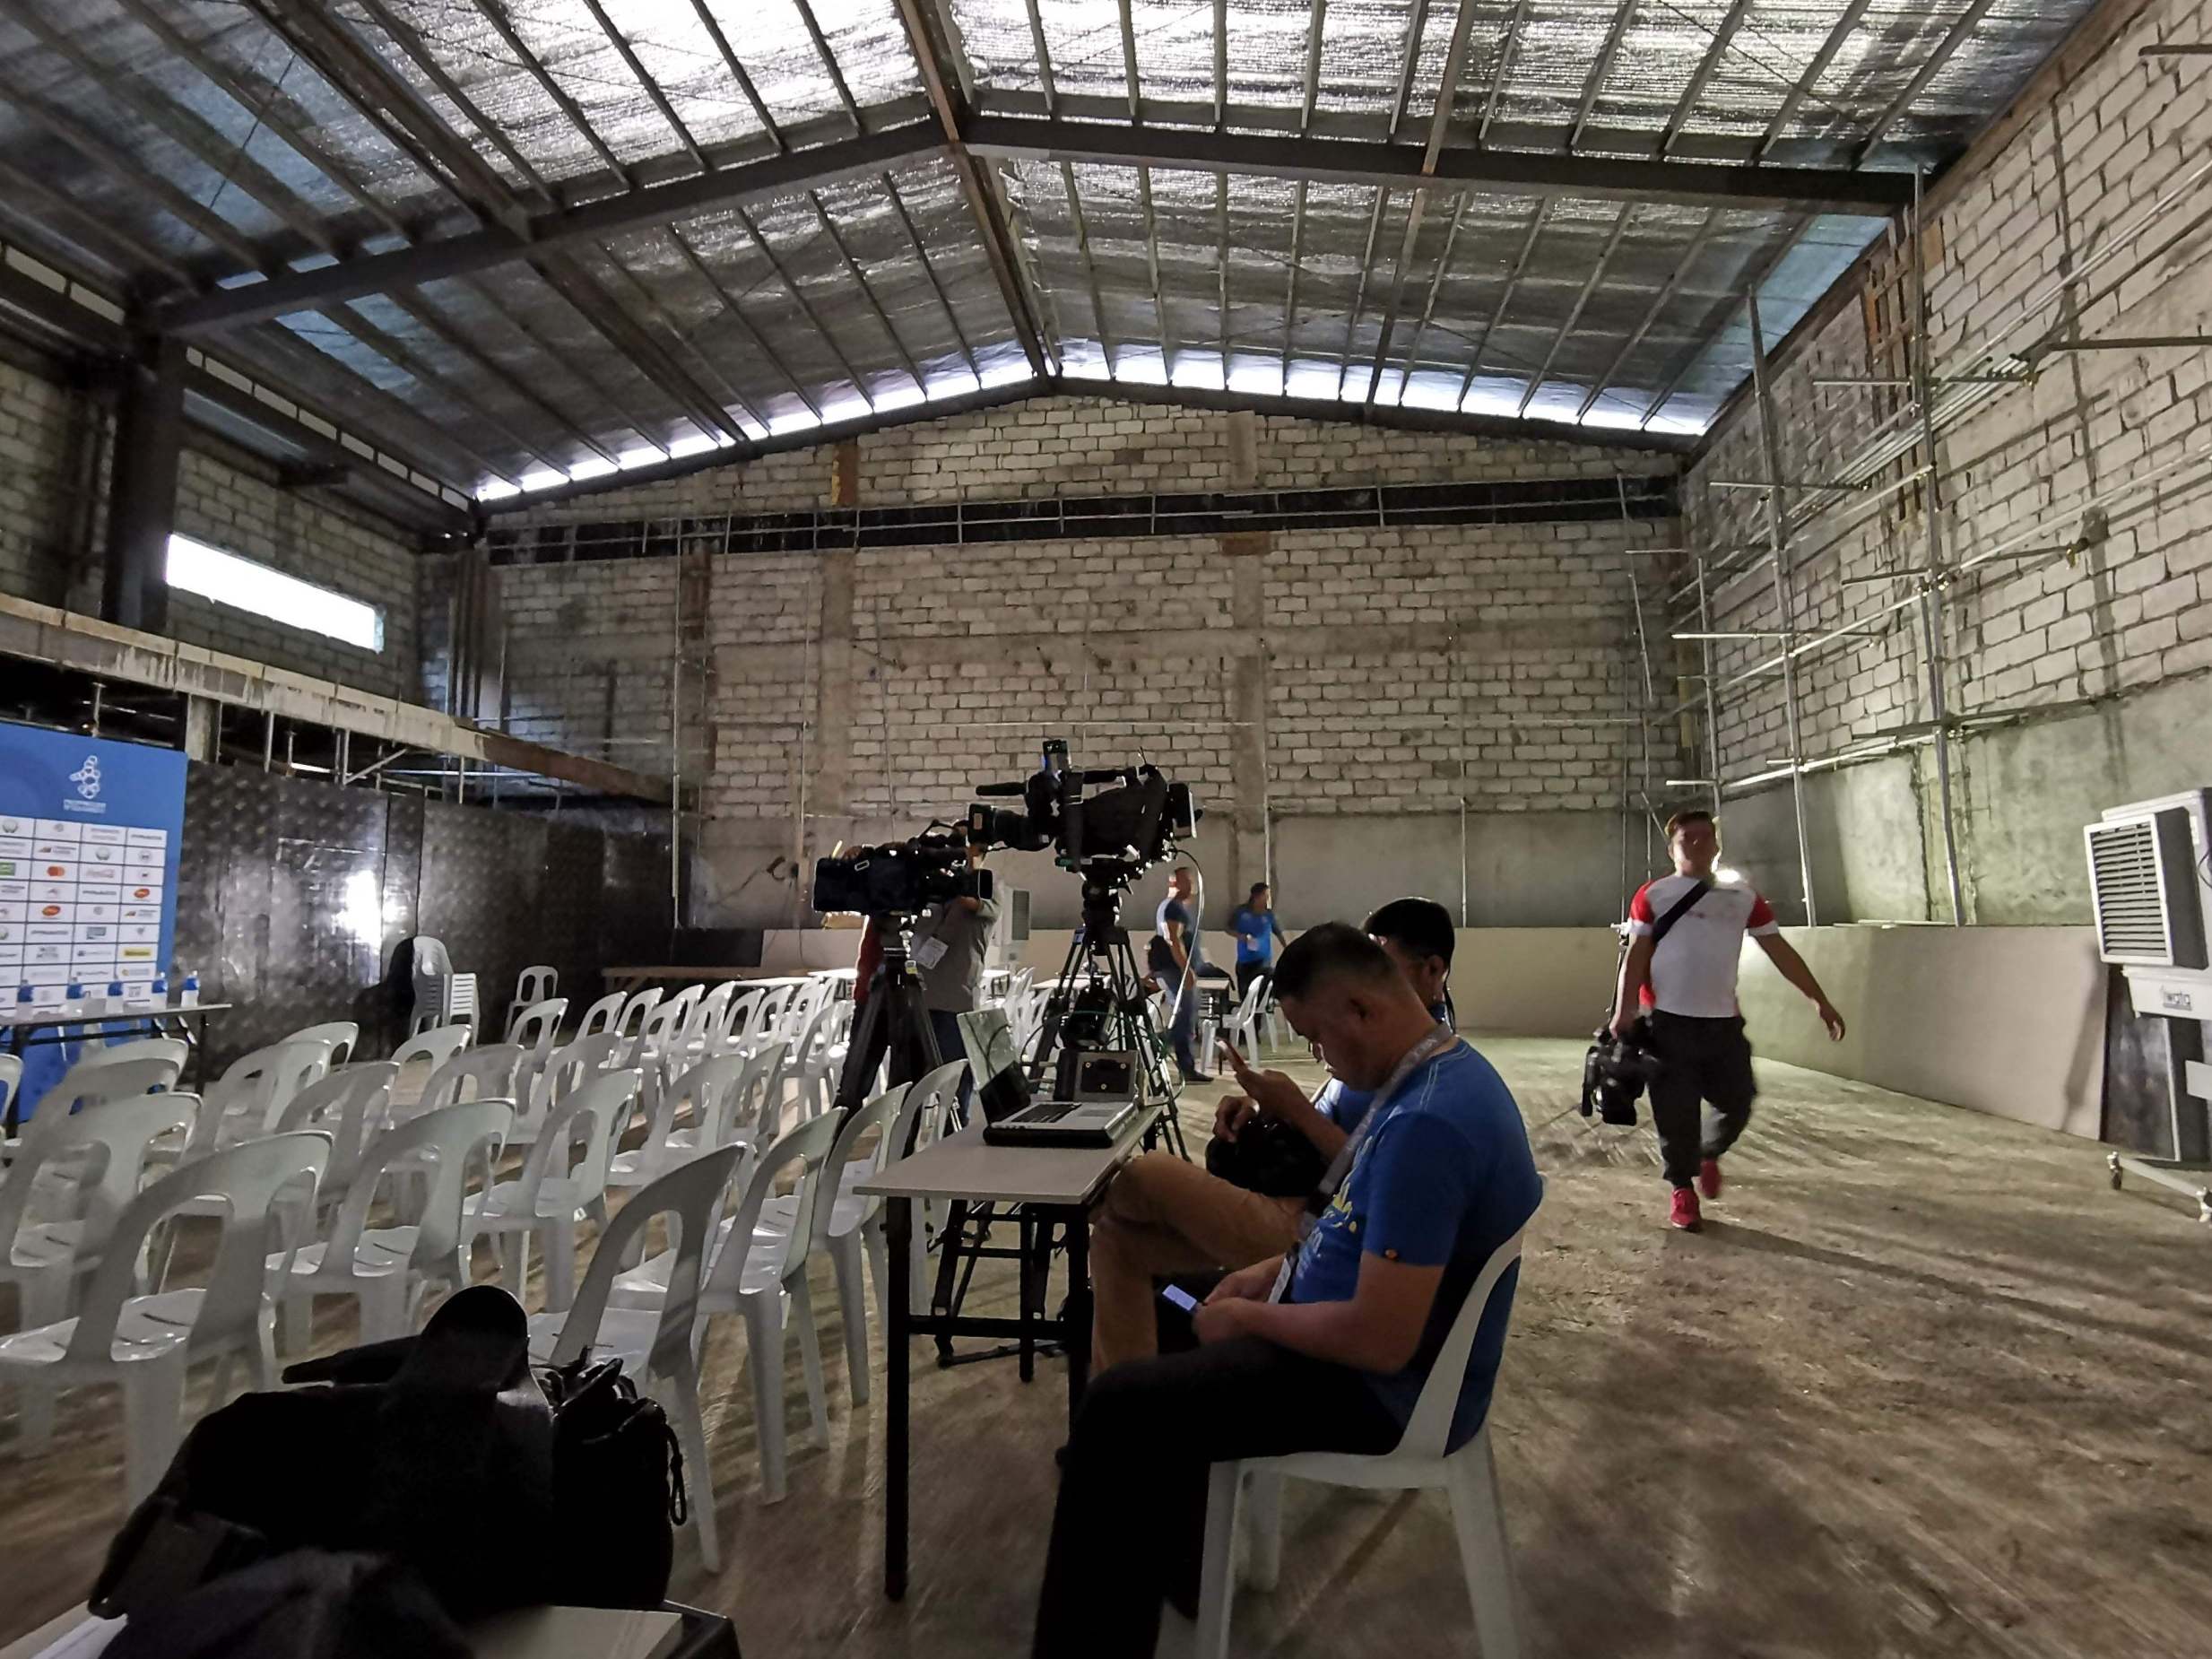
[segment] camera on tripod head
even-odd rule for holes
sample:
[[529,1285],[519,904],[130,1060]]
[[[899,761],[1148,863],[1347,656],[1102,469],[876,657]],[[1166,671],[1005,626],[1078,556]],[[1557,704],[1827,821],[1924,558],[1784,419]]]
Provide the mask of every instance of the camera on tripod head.
[[1626,1039],[1617,1037],[1609,1027],[1600,1029],[1585,1055],[1582,1092],[1578,1101],[1580,1115],[1618,1126],[1633,1126],[1636,1122],[1636,1103],[1661,1071],[1663,1063],[1651,1047],[1646,1028],[1640,1020]]
[[1180,840],[1193,835],[1201,812],[1193,803],[1189,785],[1172,782],[1158,768],[1146,764],[1118,768],[1080,769],[1070,766],[1066,740],[1046,740],[1039,770],[1020,781],[979,786],[975,794],[985,798],[1021,797],[1020,807],[998,807],[981,798],[970,807],[967,833],[970,841],[1030,851],[1054,847],[1058,865],[1093,880],[1125,885],[1150,865],[1175,854]]
[[815,864],[812,905],[818,912],[854,912],[867,916],[916,915],[932,906],[966,898],[989,899],[993,895],[993,873],[969,865],[967,838],[959,833],[932,830],[904,841],[856,848],[819,857]]

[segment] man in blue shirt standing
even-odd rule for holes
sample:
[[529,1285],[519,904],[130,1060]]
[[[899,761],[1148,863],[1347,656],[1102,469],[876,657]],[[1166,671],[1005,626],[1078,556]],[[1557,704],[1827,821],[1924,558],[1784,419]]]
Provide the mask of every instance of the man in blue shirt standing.
[[1236,978],[1239,1003],[1248,995],[1251,985],[1268,974],[1273,957],[1274,944],[1287,938],[1271,907],[1271,893],[1268,883],[1262,882],[1253,885],[1246,904],[1231,916],[1230,926],[1236,938]]
[[[1518,1107],[1492,1067],[1433,1017],[1382,948],[1355,928],[1331,922],[1287,946],[1276,972],[1278,999],[1297,1033],[1314,1043],[1348,1087],[1374,1090],[1375,1103],[1338,1156],[1334,1194],[1295,1251],[1230,1274],[1198,1310],[1196,1351],[1129,1362],[1098,1376],[1085,1396],[1067,1446],[1034,1638],[1036,1659],[1151,1655],[1163,1598],[1194,1609],[1210,1464],[1313,1449],[1379,1455],[1396,1446],[1437,1351],[1483,1265],[1534,1213],[1541,1191]],[[1481,1424],[1501,1356],[1518,1270],[1507,1272],[1484,1311],[1460,1390],[1449,1444],[1462,1445]]]

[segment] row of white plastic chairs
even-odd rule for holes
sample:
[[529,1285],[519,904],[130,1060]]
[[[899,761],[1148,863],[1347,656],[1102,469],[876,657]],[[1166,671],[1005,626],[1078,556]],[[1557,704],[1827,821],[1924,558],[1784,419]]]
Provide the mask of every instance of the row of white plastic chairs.
[[[690,1107],[691,1126],[619,1159],[611,1149],[645,1087],[637,1071],[600,1073],[576,1084],[549,1114],[518,1177],[501,1182],[490,1172],[517,1123],[513,1101],[495,1099],[436,1104],[367,1142],[350,1173],[334,1168],[340,1132],[294,1125],[205,1154],[138,1190],[164,1139],[188,1131],[203,1102],[169,1090],[181,1055],[97,1060],[36,1135],[27,1135],[0,1193],[0,1266],[20,1285],[27,1330],[0,1340],[0,1379],[24,1385],[23,1443],[36,1447],[50,1432],[52,1392],[89,1382],[121,1382],[126,1399],[126,1479],[134,1499],[158,1478],[177,1437],[187,1365],[207,1357],[221,1362],[213,1397],[222,1398],[230,1358],[244,1353],[263,1386],[273,1385],[275,1307],[300,1327],[316,1294],[354,1297],[365,1341],[411,1330],[426,1290],[467,1282],[473,1241],[490,1234],[509,1287],[521,1293],[530,1237],[545,1235],[548,1319],[568,1331],[576,1222],[588,1214],[606,1225],[606,1186],[621,1184],[620,1162],[641,1187],[594,1255],[627,1250],[655,1208],[655,1190],[705,1157],[721,1161],[723,1187],[745,1176],[747,1228],[724,1228],[705,1310],[747,1312],[752,1351],[775,1361],[753,1367],[765,1484],[771,1499],[784,1491],[781,1342],[784,1304],[795,1305],[814,1422],[823,1423],[820,1376],[802,1278],[808,1252],[819,1243],[835,1256],[854,1399],[866,1399],[867,1345],[860,1257],[872,1245],[880,1299],[885,1294],[880,1219],[846,1188],[911,1132],[930,1139],[954,1099],[960,1066],[945,1067],[915,1090],[880,1097],[845,1123],[814,1113],[784,1132],[780,1099],[774,1117],[753,1117],[750,1101],[778,1064],[774,1043],[753,1055],[721,1055],[693,1067],[670,1093]],[[206,1286],[170,1291],[149,1271],[157,1231],[180,1213],[215,1214],[223,1227]],[[633,1369],[682,1385],[666,1405],[696,1441],[696,1390],[659,1340],[630,1357]],[[34,1195],[73,1160],[80,1178],[74,1213],[61,1220],[33,1220]],[[267,1242],[273,1214],[283,1240],[258,1288],[237,1264],[240,1235]],[[396,1224],[371,1226],[378,1192],[420,1174],[423,1193]],[[681,1262],[659,1261],[622,1280],[612,1306],[633,1308]],[[387,1092],[398,1068],[388,1061],[358,1067],[357,1098]],[[842,1177],[836,1196],[815,1220],[811,1185],[830,1159]],[[610,1304],[596,1265],[580,1305],[595,1321]],[[782,1238],[752,1264],[727,1243]],[[792,1194],[772,1192],[796,1157],[806,1165]],[[481,1156],[488,1172],[478,1192],[464,1193],[466,1166]],[[913,1107],[887,1137],[880,1131],[903,1100]],[[712,1555],[711,1509],[701,1516],[701,1548]],[[863,1159],[859,1143],[872,1132],[876,1149]]]

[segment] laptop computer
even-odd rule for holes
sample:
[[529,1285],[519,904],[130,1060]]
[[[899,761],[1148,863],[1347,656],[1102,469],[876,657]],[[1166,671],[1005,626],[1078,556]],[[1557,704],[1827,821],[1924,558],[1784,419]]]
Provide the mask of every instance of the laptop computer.
[[985,1118],[984,1140],[993,1145],[1110,1146],[1136,1109],[1127,1086],[1135,1074],[1134,1055],[1088,1055],[1078,1067],[1078,1099],[1033,1102],[1006,1015],[1001,1009],[961,1012],[957,1017]]

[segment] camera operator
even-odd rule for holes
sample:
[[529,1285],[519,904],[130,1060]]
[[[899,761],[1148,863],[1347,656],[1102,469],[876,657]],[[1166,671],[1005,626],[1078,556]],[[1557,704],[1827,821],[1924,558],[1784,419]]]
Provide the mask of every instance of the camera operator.
[[[1217,1135],[1232,1142],[1258,1116],[1277,1120],[1310,1143],[1316,1177],[1303,1192],[1284,1195],[1253,1190],[1168,1152],[1143,1153],[1124,1166],[1104,1194],[1091,1218],[1090,1264],[1094,1302],[1093,1366],[1097,1368],[1156,1353],[1159,1338],[1153,1280],[1219,1272],[1287,1250],[1293,1245],[1310,1195],[1367,1112],[1372,1096],[1335,1077],[1312,1100],[1286,1073],[1254,1071],[1226,1043],[1221,1050],[1236,1073],[1241,1093],[1223,1099],[1215,1116]],[[1444,1021],[1453,934],[1448,913],[1433,901],[1410,897],[1385,904],[1364,925],[1434,1018]]]
[[[950,1061],[966,1054],[957,1016],[980,1006],[983,977],[991,933],[1001,913],[995,899],[962,897],[927,908],[915,923],[909,954],[920,975],[923,1005],[928,1012],[941,1061]],[[986,846],[970,841],[966,851],[970,870],[982,869]],[[973,1080],[963,1074],[959,1102],[965,1110],[972,1092]]]
[[1201,912],[1195,873],[1189,865],[1177,865],[1169,876],[1168,895],[1157,909],[1155,935],[1149,948],[1148,964],[1172,1007],[1169,1038],[1184,1083],[1211,1082],[1212,1075],[1200,1072],[1194,1050],[1194,1038],[1202,993],[1198,977],[1204,965],[1200,918]]
[[[1748,932],[1784,978],[1814,1003],[1833,1040],[1842,1041],[1846,1025],[1802,959],[1783,938],[1765,899],[1740,882],[1714,882],[1714,868],[1721,845],[1717,821],[1708,811],[1685,811],[1669,819],[1666,834],[1676,873],[1644,885],[1632,900],[1612,1029],[1625,1042],[1635,1041],[1639,1022],[1661,1066],[1650,1084],[1651,1107],[1671,1194],[1670,1221],[1676,1228],[1695,1232],[1703,1225],[1697,1194],[1717,1199],[1723,1186],[1720,1160],[1748,1125],[1757,1090],[1737,992],[1741,942]],[[1701,1101],[1713,1107],[1713,1127],[1702,1130]],[[1661,922],[1672,916],[1663,939],[1653,944]]]
[[[1037,1659],[1152,1654],[1163,1598],[1194,1610],[1210,1468],[1213,1463],[1319,1449],[1378,1455],[1398,1443],[1443,1342],[1485,1262],[1536,1212],[1542,1188],[1513,1096],[1488,1063],[1436,1021],[1381,948],[1349,925],[1331,922],[1304,934],[1283,951],[1276,981],[1284,1014],[1349,1086],[1375,1096],[1334,1197],[1292,1249],[1256,1261],[1222,1281],[1195,1316],[1198,1349],[1117,1367],[1094,1379],[1071,1427],[1031,1649]],[[1504,1344],[1518,1269],[1508,1272],[1483,1312],[1456,1395],[1447,1445],[1464,1446],[1483,1422]]]

